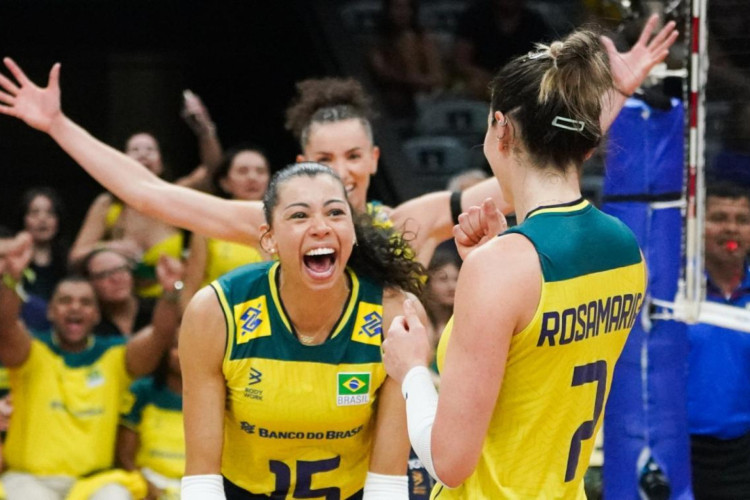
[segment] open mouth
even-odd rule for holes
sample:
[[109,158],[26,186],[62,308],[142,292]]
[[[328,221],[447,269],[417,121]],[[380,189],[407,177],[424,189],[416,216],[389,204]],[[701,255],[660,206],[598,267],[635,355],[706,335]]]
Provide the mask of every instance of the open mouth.
[[314,277],[324,278],[329,276],[333,273],[337,253],[331,248],[316,248],[305,253],[303,257],[303,261],[306,268]]
[[67,331],[71,333],[80,333],[84,327],[84,323],[83,318],[75,316],[70,316],[64,319],[64,324]]

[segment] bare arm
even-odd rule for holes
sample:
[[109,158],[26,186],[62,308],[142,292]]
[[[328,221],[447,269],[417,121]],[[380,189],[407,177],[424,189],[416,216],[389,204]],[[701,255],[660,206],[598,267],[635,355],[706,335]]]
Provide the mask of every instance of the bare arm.
[[188,229],[197,233],[246,244],[256,245],[259,239],[259,226],[263,223],[262,204],[258,202],[240,202],[225,200],[163,181],[135,160],[96,139],[64,115],[60,107],[59,64],[53,65],[47,88],[37,87],[10,58],[5,58],[4,62],[18,83],[0,75],[0,113],[19,118],[29,125],[48,134],[80,165],[100,183],[130,206],[143,213],[178,227]]
[[[532,244],[521,235],[509,235],[486,244],[470,254],[462,267],[456,292],[454,324],[441,377],[441,390],[432,427],[424,428],[429,434],[431,460],[438,478],[449,487],[460,485],[475,469],[500,390],[511,340],[532,318],[541,294],[541,269]],[[398,318],[392,325],[386,342],[384,359],[390,375],[401,382],[412,367],[426,366],[429,353],[429,343],[426,332],[416,314],[410,312],[403,318]]]
[[194,234],[191,240],[189,255],[185,263],[184,287],[180,299],[182,309],[184,310],[193,296],[201,287],[205,273],[207,258],[207,238]]
[[[400,389],[399,383],[388,376],[380,390],[378,398],[378,404],[372,452],[369,471],[389,475],[405,475],[410,448],[406,424],[405,404]],[[406,296],[402,291],[386,291],[384,301],[383,326],[389,325],[397,314],[403,314],[403,302]],[[426,321],[426,314],[421,306],[423,320]]]
[[219,474],[221,469],[221,460],[223,444],[223,425],[226,391],[225,381],[222,372],[222,363],[226,333],[226,325],[217,297],[211,288],[204,288],[196,294],[186,310],[180,333],[179,353],[183,379],[183,409],[185,425],[186,453],[186,475]]
[[117,466],[126,470],[131,471],[136,470],[135,459],[137,451],[139,447],[139,437],[136,431],[127,426],[120,424],[118,428],[116,451],[116,462]]
[[183,118],[196,136],[198,143],[201,164],[206,166],[207,170],[207,175],[201,184],[189,186],[197,189],[208,190],[211,175],[221,162],[223,151],[216,131],[216,127],[207,108],[198,95],[189,90],[183,91],[183,107],[182,114]]
[[[456,292],[454,324],[441,378],[441,390],[436,417],[432,431],[432,456],[438,476],[449,486],[461,484],[473,471],[476,466],[501,386],[512,336],[526,326],[533,316],[541,291],[541,270],[532,244],[522,236],[511,235],[493,241],[471,254],[462,267]],[[473,383],[481,377],[483,384]],[[498,265],[501,261],[512,265]]]
[[[439,243],[453,237],[453,228],[454,224],[450,206],[451,191],[441,191],[426,194],[405,202],[394,208],[391,214],[391,218],[398,229],[412,237],[409,242],[417,254],[419,261],[426,265],[429,261],[433,250]],[[486,198],[492,198],[499,209],[504,213],[511,213],[513,209],[504,199],[497,179],[493,177],[476,184],[465,191],[461,195],[461,211],[466,211],[472,206],[479,206]]]
[[182,264],[176,259],[162,255],[157,265],[157,274],[159,282],[165,291],[156,304],[152,318],[152,323],[141,330],[128,342],[126,350],[126,366],[129,373],[134,376],[144,375],[154,371],[166,350],[171,346],[180,323],[181,311],[178,297],[173,296],[175,283],[182,277],[183,271]]
[[[7,367],[11,368],[19,366],[27,360],[31,350],[31,338],[26,328],[20,320],[21,301],[15,290],[10,288],[6,283],[0,281],[0,363]],[[15,239],[4,240],[0,246],[0,274],[5,278],[6,274],[10,280],[19,281],[31,258],[32,252],[31,236],[27,233],[20,233]]]

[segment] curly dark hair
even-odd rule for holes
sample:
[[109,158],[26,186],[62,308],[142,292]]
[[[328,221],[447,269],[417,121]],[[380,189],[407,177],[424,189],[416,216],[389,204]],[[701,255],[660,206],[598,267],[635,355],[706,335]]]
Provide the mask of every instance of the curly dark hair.
[[307,142],[310,128],[313,123],[331,123],[349,119],[356,119],[360,120],[371,139],[373,138],[370,121],[373,117],[373,112],[371,106],[371,99],[360,82],[351,78],[346,79],[336,78],[324,78],[322,79],[307,79],[296,84],[297,96],[286,110],[286,129],[290,131],[299,142],[303,150]]
[[[422,278],[425,274],[424,267],[414,259],[415,253],[404,238],[392,228],[376,227],[371,216],[364,214],[354,216],[355,234],[358,242],[353,249],[348,266],[357,273],[385,287],[398,287],[417,296],[421,295],[424,283]],[[304,162],[291,165],[276,173],[270,182],[264,198],[264,214],[269,225],[273,225],[272,213],[278,202],[278,192],[281,185],[294,178],[305,176],[312,178],[322,175],[327,175],[339,182],[343,193],[345,189],[339,176],[327,166],[313,162]],[[355,212],[350,206],[351,214]]]

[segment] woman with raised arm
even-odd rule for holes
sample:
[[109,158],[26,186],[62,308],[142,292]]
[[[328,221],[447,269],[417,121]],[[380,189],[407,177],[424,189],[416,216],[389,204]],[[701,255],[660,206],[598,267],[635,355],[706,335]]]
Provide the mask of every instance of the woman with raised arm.
[[[183,307],[197,291],[222,275],[242,265],[268,260],[268,255],[263,252],[259,245],[254,246],[193,234],[190,243],[190,248],[186,263],[184,285],[181,300]],[[247,144],[229,148],[211,176],[212,193],[227,199],[253,201],[262,200],[270,179],[270,164],[264,152],[257,146]]]
[[[260,235],[259,228],[264,221],[260,203],[223,200],[163,181],[139,163],[97,140],[63,114],[60,107],[59,64],[53,65],[47,88],[35,86],[12,59],[5,58],[4,62],[15,78],[16,82],[0,74],[0,113],[17,117],[31,126],[47,133],[80,165],[105,187],[135,209],[173,225],[212,237],[254,245],[258,243]],[[328,163],[344,180],[352,205],[357,212],[366,212],[366,194],[370,176],[376,172],[379,150],[373,143],[369,119],[360,111],[349,106],[344,109],[329,105],[309,107],[315,110],[308,125],[300,129],[306,135],[300,137],[304,159]],[[411,245],[423,261],[429,260],[423,249],[430,255],[435,243],[451,237],[454,221],[463,209],[478,204],[489,196],[494,196],[503,211],[512,211],[512,205],[504,202],[496,181],[489,179],[460,194],[454,195],[448,192],[431,193],[403,203],[391,211],[390,217],[395,227],[414,234]],[[648,21],[638,42],[628,53],[619,53],[610,40],[605,37],[616,88],[605,101],[601,119],[605,130],[615,117],[627,95],[632,94],[653,66],[665,58],[669,47],[676,38],[673,21],[669,23],[649,42],[650,35],[659,21],[655,15]]]
[[389,375],[400,382],[407,406],[408,429],[413,448],[440,484],[433,491],[433,498],[585,498],[582,481],[601,421],[615,366],[645,296],[646,267],[634,235],[623,223],[601,212],[581,197],[580,182],[582,163],[602,140],[602,100],[614,88],[604,45],[594,33],[578,30],[564,39],[513,60],[494,77],[484,152],[507,200],[515,206],[519,225],[498,236],[500,216],[490,201],[460,217],[456,240],[465,259],[459,274],[453,316],[441,338],[437,356],[441,375],[440,397],[435,391],[428,369],[430,342],[421,321],[411,312],[393,322],[384,346],[384,361]]
[[222,277],[197,293],[185,311],[178,349],[182,367],[187,462],[182,491],[182,500],[269,498],[361,498],[372,499],[407,499],[406,467],[409,449],[405,426],[403,401],[394,382],[386,377],[381,359],[382,323],[401,313],[404,299],[421,288],[421,266],[405,256],[405,243],[386,229],[375,228],[365,215],[357,217],[356,223],[341,180],[329,167],[314,163],[300,163],[276,173],[263,200],[267,224],[262,225],[264,249],[278,256],[276,261],[245,266]]

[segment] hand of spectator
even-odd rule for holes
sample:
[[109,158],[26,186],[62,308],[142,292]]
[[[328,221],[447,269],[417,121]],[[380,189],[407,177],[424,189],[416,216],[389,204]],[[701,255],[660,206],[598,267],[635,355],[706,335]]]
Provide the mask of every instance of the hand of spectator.
[[400,384],[410,369],[416,366],[428,366],[432,350],[426,329],[420,320],[416,310],[411,301],[416,299],[406,299],[404,303],[404,315],[395,317],[382,344],[383,353],[382,357],[387,374]]
[[165,291],[170,291],[175,290],[175,284],[183,279],[184,273],[184,264],[179,260],[170,256],[162,254],[160,257],[156,267],[156,272],[159,283]]
[[628,52],[620,53],[616,48],[613,41],[605,36],[600,37],[609,55],[611,71],[615,88],[624,95],[629,96],[634,93],[655,65],[663,61],[667,56],[670,48],[677,38],[679,33],[675,30],[675,21],[668,22],[652,39],[651,35],[659,21],[659,16],[654,14],[648,20],[643,29],[637,42]]
[[454,226],[453,231],[457,249],[461,258],[465,260],[472,251],[485,243],[507,229],[507,222],[504,216],[497,208],[494,201],[489,197],[479,206],[473,206],[459,216],[459,224]]
[[0,431],[7,431],[13,410],[12,401],[12,394],[8,394],[0,399]]
[[0,274],[7,274],[14,280],[19,281],[22,277],[23,272],[28,266],[33,254],[33,244],[31,235],[27,232],[19,232],[14,239],[8,239],[0,240]]
[[15,82],[0,73],[0,113],[15,117],[22,120],[30,126],[44,132],[49,132],[50,128],[55,120],[63,116],[60,104],[60,89],[59,85],[60,63],[54,64],[50,72],[47,87],[43,88],[39,87],[32,82],[12,59],[6,57],[2,60],[15,79]]
[[198,136],[203,136],[214,133],[215,129],[215,125],[210,116],[208,110],[199,97],[190,90],[183,90],[183,107],[181,115],[193,132]]

